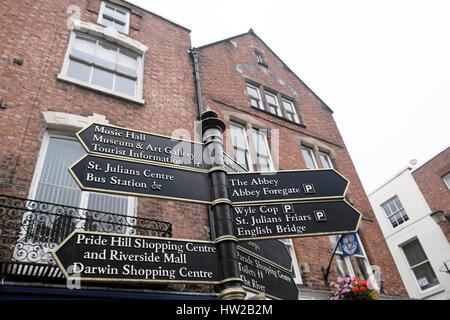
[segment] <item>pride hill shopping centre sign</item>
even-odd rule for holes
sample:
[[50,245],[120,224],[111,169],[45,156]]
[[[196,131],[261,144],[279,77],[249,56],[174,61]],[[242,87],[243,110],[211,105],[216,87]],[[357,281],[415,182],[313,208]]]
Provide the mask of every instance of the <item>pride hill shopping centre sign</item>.
[[219,284],[220,279],[219,275],[217,250],[214,242],[153,237],[149,237],[81,231],[75,231],[53,251],[53,257],[67,278],[91,281],[108,281],[112,282],[119,281],[159,283],[171,283]]
[[[344,199],[349,181],[333,169],[305,170],[283,170],[271,172],[236,172],[237,163],[231,162],[221,150],[222,133],[225,126],[212,110],[202,113],[204,143],[190,141],[108,125],[92,124],[77,133],[77,138],[88,153],[69,168],[70,173],[82,190],[134,196],[150,197],[165,200],[176,200],[210,205],[212,210],[229,210],[232,220],[226,219],[217,220],[215,224],[232,223],[232,226],[217,227],[215,231],[228,230],[235,233],[218,235],[215,242],[125,235],[75,231],[57,247],[52,254],[66,277],[97,281],[132,281],[219,284],[242,281],[242,285],[251,291],[262,292],[273,298],[295,299],[298,292],[292,277],[291,261],[283,258],[274,260],[284,261],[283,265],[273,260],[277,255],[271,250],[265,253],[268,258],[253,252],[242,241],[264,240],[356,232],[362,215]],[[211,151],[211,147],[219,147],[219,157],[225,161],[210,165],[202,160],[206,153]],[[221,292],[220,299],[242,297],[242,290],[239,286],[232,289],[226,288]],[[231,258],[237,265],[227,270]],[[234,274],[223,280],[224,274]],[[237,248],[235,241],[241,241]]]

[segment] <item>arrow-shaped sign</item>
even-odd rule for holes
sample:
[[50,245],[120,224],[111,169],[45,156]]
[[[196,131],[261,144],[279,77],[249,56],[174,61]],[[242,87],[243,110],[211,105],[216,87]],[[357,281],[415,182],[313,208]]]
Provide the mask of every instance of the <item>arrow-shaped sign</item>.
[[238,256],[239,268],[243,282],[243,287],[247,290],[257,293],[262,293],[271,298],[287,300],[298,300],[298,288],[294,281],[290,270],[285,269],[277,265],[275,265],[266,259],[238,246]]
[[104,155],[125,158],[131,160],[148,161],[175,166],[188,167],[202,169],[206,169],[207,165],[203,163],[202,159],[203,153],[203,144],[197,142],[140,131],[109,125],[94,123],[76,133],[78,139],[86,151],[91,154]]
[[344,200],[321,200],[323,201],[289,203],[285,202],[276,204],[255,204],[240,206],[233,206],[233,216],[235,232],[236,237],[241,241],[276,238],[287,238],[351,233],[357,231],[358,229],[362,214],[352,206]]
[[71,166],[69,171],[82,190],[112,193],[136,196],[142,196],[209,204],[211,203],[210,187],[208,173],[194,169],[181,169],[177,167],[172,167],[140,162],[117,159],[96,155],[86,155]]
[[276,265],[287,270],[292,270],[292,258],[283,242],[275,239],[273,240],[269,239],[267,240],[259,240],[243,241],[239,242],[239,246],[244,249],[250,252],[266,259],[272,264]]
[[55,260],[66,277],[76,280],[95,281],[115,281],[165,283],[171,282],[176,283],[217,284],[221,281],[218,265],[218,256],[215,243],[203,241],[128,235],[81,231],[78,230],[69,235],[52,253]]
[[304,200],[316,200],[326,198],[344,198],[348,185],[348,180],[333,169],[318,169],[316,170],[287,170],[272,172],[259,172],[253,173],[243,172],[229,173],[228,178],[230,189],[230,197],[233,204],[272,202]]

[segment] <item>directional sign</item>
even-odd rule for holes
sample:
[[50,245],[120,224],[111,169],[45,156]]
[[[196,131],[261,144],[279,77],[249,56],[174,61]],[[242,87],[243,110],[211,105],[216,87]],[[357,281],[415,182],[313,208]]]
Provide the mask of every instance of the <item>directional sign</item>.
[[287,270],[291,270],[292,266],[292,259],[284,243],[278,240],[274,239],[274,240],[269,239],[267,240],[249,241],[245,241],[239,242],[239,246],[244,249],[265,259],[278,266]]
[[220,274],[218,266],[218,256],[215,243],[202,241],[114,234],[80,231],[75,231],[52,252],[53,256],[66,278],[77,279],[89,281],[115,281],[165,283],[170,282],[181,283],[216,284],[220,282]]
[[238,247],[238,262],[239,268],[243,282],[243,287],[247,290],[257,293],[264,293],[267,297],[286,300],[298,300],[298,289],[295,283],[290,270],[287,270],[271,263],[262,257],[255,254],[241,247]]
[[349,233],[357,231],[362,215],[360,212],[344,200],[321,200],[323,201],[289,203],[285,202],[276,204],[256,204],[240,206],[233,206],[233,215],[235,234],[238,239],[244,241],[252,239],[288,238],[299,237]]
[[230,189],[230,195],[231,201],[235,204],[305,200],[313,200],[327,198],[344,198],[348,185],[348,180],[346,179],[333,169],[318,169],[316,170],[288,170],[273,172],[267,172],[251,173],[243,172],[229,173],[228,178]]
[[197,171],[193,169],[188,170],[179,168],[112,158],[95,155],[86,155],[70,167],[69,171],[76,181],[82,190],[138,196],[142,196],[209,204],[211,203],[211,194],[208,173]]
[[114,126],[94,123],[76,133],[77,138],[88,153],[112,156],[117,157],[124,157],[132,160],[149,161],[165,164],[203,169],[207,167],[202,161],[203,151],[203,144],[187,140],[180,139]]

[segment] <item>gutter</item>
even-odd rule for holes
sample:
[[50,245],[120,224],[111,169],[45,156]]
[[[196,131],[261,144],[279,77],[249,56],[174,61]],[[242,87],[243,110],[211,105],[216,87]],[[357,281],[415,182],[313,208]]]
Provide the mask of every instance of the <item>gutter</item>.
[[199,70],[198,63],[198,59],[200,54],[200,50],[197,48],[193,48],[188,52],[191,54],[194,64],[195,83],[196,87],[197,99],[198,115],[197,117],[200,121],[200,117],[203,112],[202,96],[200,82]]

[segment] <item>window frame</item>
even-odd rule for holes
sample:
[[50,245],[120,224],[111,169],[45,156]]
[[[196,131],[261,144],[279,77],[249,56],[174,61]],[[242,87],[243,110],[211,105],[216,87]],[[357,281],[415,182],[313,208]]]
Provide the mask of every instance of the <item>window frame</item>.
[[[282,117],[281,109],[279,103],[278,99],[277,94],[267,90],[264,90],[264,99],[267,109],[266,111],[269,112],[269,113],[279,117]],[[267,96],[272,97],[275,102],[275,104],[272,103],[268,101]],[[276,112],[277,113],[275,113],[271,111],[271,107],[275,108]]]
[[[30,199],[35,199],[39,185],[40,180],[45,161],[46,156],[50,141],[52,138],[61,139],[78,142],[75,136],[62,132],[51,130],[46,130],[43,137],[42,141],[41,146],[33,175],[28,197]],[[136,198],[131,196],[127,196],[128,200],[128,204],[127,213],[130,217],[136,216]],[[77,206],[80,208],[87,208],[89,196],[92,192],[86,191],[81,190],[82,194],[81,195],[80,204]]]
[[[254,108],[265,111],[264,106],[264,104],[262,100],[260,91],[258,87],[253,85],[249,83],[246,83],[246,91],[248,96],[249,96],[251,107]],[[252,95],[248,92],[248,88],[250,88],[256,91],[258,96],[254,96]],[[252,100],[255,100],[257,103],[258,107],[253,106],[252,104]]]
[[[317,169],[319,168],[318,163],[315,157],[314,150],[314,149],[310,147],[305,145],[301,145],[300,147],[303,158],[307,169]],[[310,155],[311,159],[313,162],[314,167],[308,167],[308,164],[303,153],[304,151]]]
[[[247,164],[247,170],[249,171],[253,171],[253,165],[252,158],[250,152],[249,142],[248,137],[245,126],[237,122],[233,122],[231,121],[229,122],[230,134],[231,142],[233,149],[233,156],[234,160],[242,166],[244,167],[243,164],[239,163],[238,160],[235,155],[235,149],[239,149],[239,150],[244,152],[245,153],[245,157]],[[245,146],[236,145],[233,143],[234,141],[232,133],[232,126],[240,130],[245,143]]]
[[[44,134],[35,167],[28,195],[28,199],[36,199],[42,175],[47,154],[51,139],[62,139],[74,142],[78,142],[74,135],[68,132],[53,130],[46,130]],[[49,254],[58,244],[51,241],[46,241],[46,245],[41,247],[40,251],[35,252],[39,254],[33,262],[37,260],[43,263],[49,262],[46,259]],[[137,200],[135,197],[127,196],[127,212],[121,213],[133,217],[137,217]],[[75,205],[68,205],[89,211],[88,206],[89,196],[96,193],[80,190],[81,193],[79,203]],[[23,246],[29,246],[34,245],[24,240],[26,230],[21,230],[17,242],[21,242]],[[22,219],[26,222],[32,212],[28,212],[23,215]],[[77,218],[73,217],[76,223]],[[116,195],[108,195],[112,197]],[[15,255],[16,251],[12,254]]]
[[[407,265],[410,270],[411,274],[416,281],[415,282],[418,287],[421,291],[422,292],[433,289],[434,288],[440,285],[440,282],[438,278],[424,249],[420,241],[417,237],[415,237],[404,243],[399,246]],[[432,283],[430,283],[430,286],[423,288],[420,284],[414,271],[414,269],[426,264],[428,264],[430,269],[434,275],[434,278]],[[404,248],[405,246],[410,245],[416,241],[420,247],[426,259],[412,266],[411,265],[410,263],[407,255]]]
[[[111,26],[119,32],[126,34],[129,34],[130,22],[130,9],[117,5],[107,1],[103,1],[102,0],[100,9],[98,15],[97,23],[103,26],[108,27],[107,25],[103,23],[104,15],[105,15],[106,7],[107,6],[111,7],[115,9],[115,11],[119,10],[124,12],[125,14],[125,20],[127,21],[124,21],[125,27],[125,31],[118,30],[118,29],[113,26]],[[113,21],[113,25],[117,19],[110,17]]]
[[[62,64],[61,71],[57,76],[58,80],[72,84],[104,94],[142,105],[146,104],[143,98],[144,64],[144,59],[145,53],[149,48],[123,35],[108,34],[106,28],[96,26],[92,24],[83,22],[78,20],[73,20],[73,28],[70,35],[64,59]],[[108,89],[103,87],[68,75],[68,69],[72,58],[71,56],[74,46],[77,34],[78,35],[100,41],[124,51],[131,53],[137,56],[135,97],[112,89]],[[116,70],[113,74],[123,75]]]
[[[392,229],[396,229],[402,225],[404,225],[410,221],[410,219],[405,209],[398,196],[399,195],[394,195],[394,196],[387,200],[380,205],[383,210],[385,213],[386,217],[389,222]],[[397,214],[401,212],[403,210],[407,219],[405,220],[403,215],[401,215],[401,219],[404,221],[400,223],[397,222],[399,221],[395,216],[395,214]],[[397,209],[394,213],[392,210],[389,204],[391,202],[395,204],[395,206]],[[396,220],[397,225],[395,227],[394,225],[390,218],[393,216]],[[398,206],[396,202],[396,199],[402,205],[402,209],[398,209]],[[386,211],[385,206],[386,204],[390,211],[390,215]]]
[[[252,128],[251,130],[252,140],[254,151],[256,157],[256,161],[255,162],[258,166],[260,169],[260,171],[272,171],[274,170],[274,166],[270,148],[269,148],[267,131],[266,129]],[[266,148],[267,154],[260,153],[258,149],[257,145],[255,145],[255,134],[258,135],[257,139],[259,140],[261,136],[262,136],[264,146],[265,150]],[[267,159],[269,161],[267,161],[269,166],[268,170],[261,170],[261,165],[260,167],[259,160],[260,156]]]
[[[281,103],[283,107],[283,110],[286,116],[286,120],[287,119],[298,124],[300,123],[299,118],[297,112],[295,108],[294,102],[290,100],[283,97],[281,99]],[[289,104],[292,108],[293,111],[288,110],[286,109],[284,104],[285,102]],[[290,119],[288,115],[292,115],[294,119]]]

